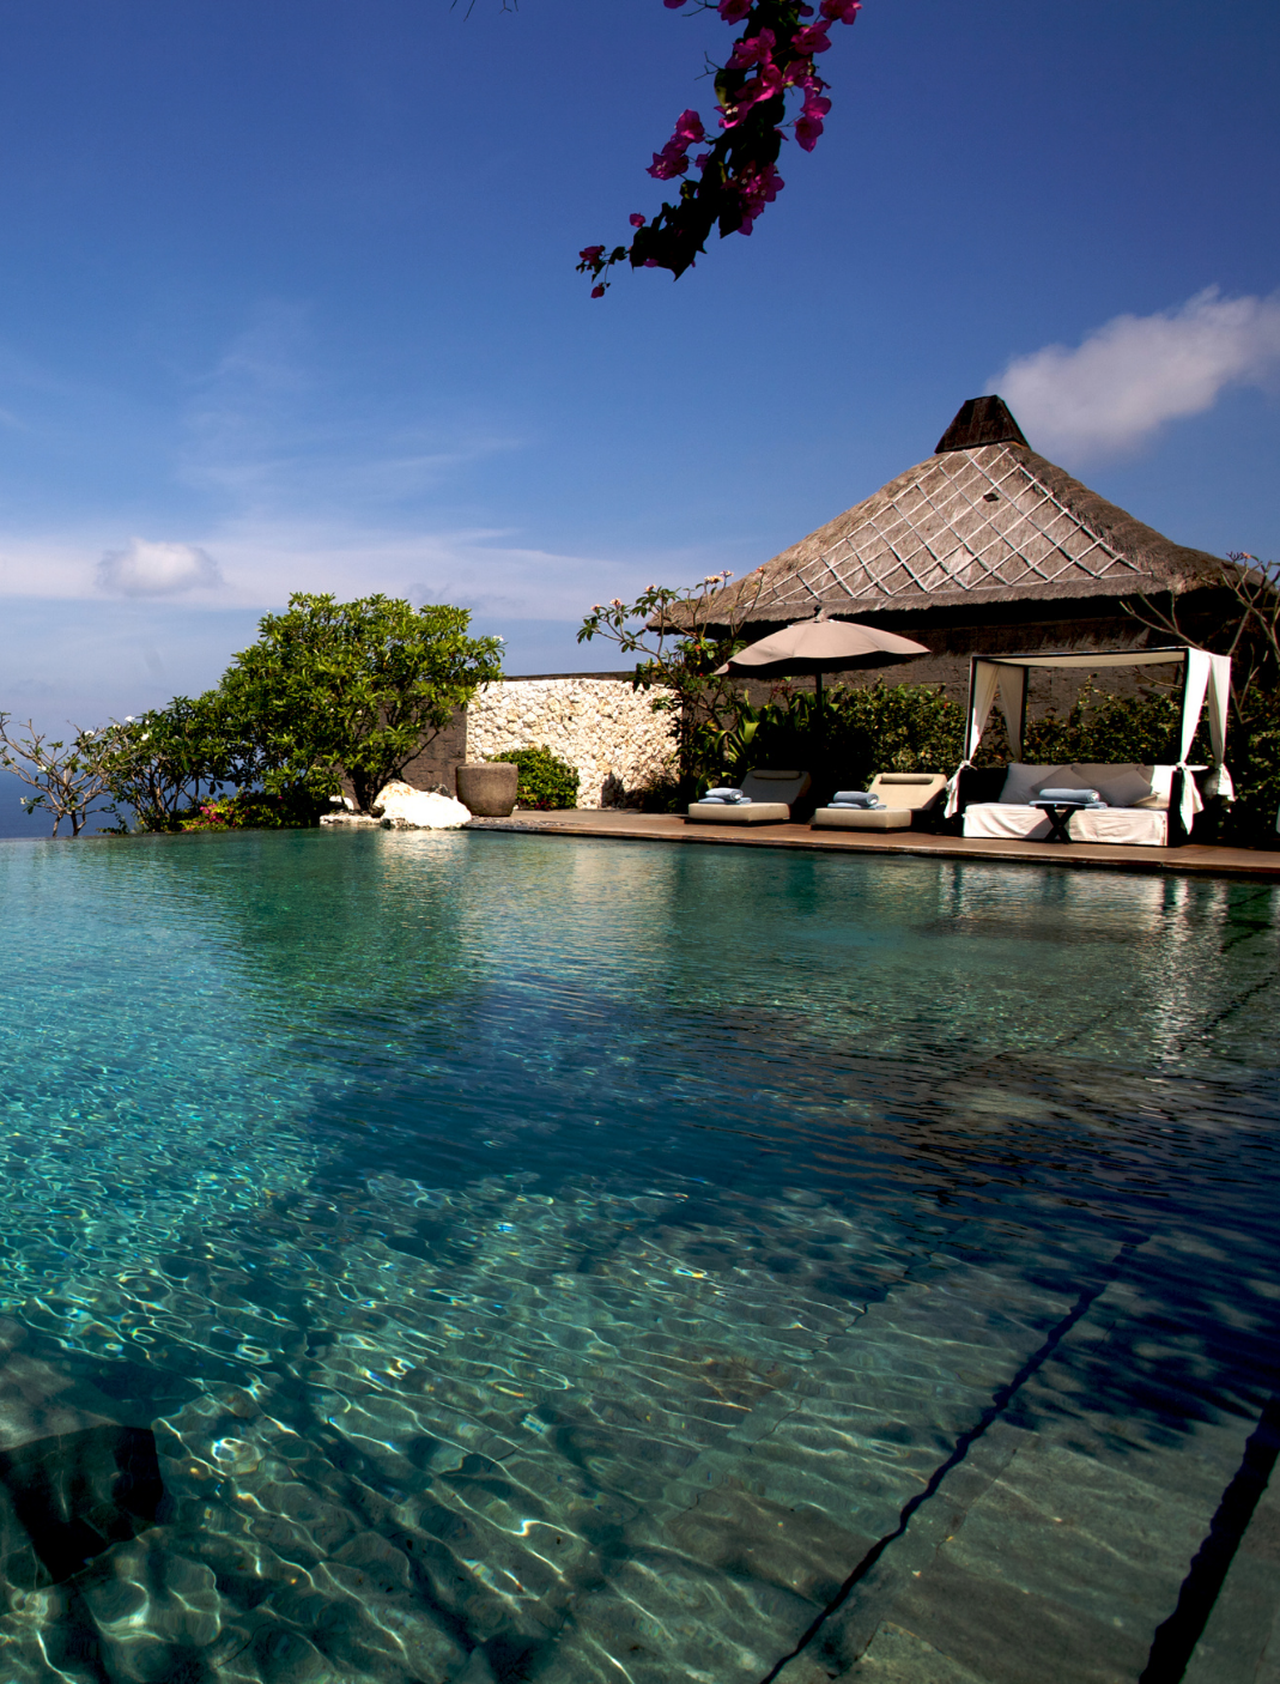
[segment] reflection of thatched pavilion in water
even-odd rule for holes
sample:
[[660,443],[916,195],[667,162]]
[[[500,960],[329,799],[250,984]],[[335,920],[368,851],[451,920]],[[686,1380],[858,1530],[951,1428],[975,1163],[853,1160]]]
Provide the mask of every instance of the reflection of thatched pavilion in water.
[[[1125,608],[1142,598],[1167,613],[1176,599],[1179,622],[1193,642],[1227,617],[1233,600],[1221,581],[1229,562],[1177,544],[1104,499],[1032,450],[1002,399],[991,396],[966,401],[931,456],[711,599],[727,619],[745,612],[748,637],[817,613],[864,621],[924,642],[932,655],[884,670],[886,682],[943,683],[960,699],[966,691],[970,654],[1131,648],[1177,641],[1149,629]],[[1081,680],[1073,673],[1055,683],[1072,695]],[[862,669],[858,682],[877,676]]]

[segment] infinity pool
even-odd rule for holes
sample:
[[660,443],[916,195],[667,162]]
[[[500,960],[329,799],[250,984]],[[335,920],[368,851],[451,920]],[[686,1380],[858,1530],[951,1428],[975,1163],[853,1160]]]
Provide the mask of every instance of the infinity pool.
[[1280,975],[1275,892],[1264,886],[959,864],[458,833],[368,833],[0,844],[7,947],[0,1141],[0,1304],[41,1359],[154,1426],[165,1493],[155,1522],[52,1585],[2,1591],[0,1680],[335,1684],[594,1684],[804,1684],[839,1676],[914,1684],[1174,1678],[1205,1627],[1187,1580],[1272,1397],[1280,1293],[1276,1054]]

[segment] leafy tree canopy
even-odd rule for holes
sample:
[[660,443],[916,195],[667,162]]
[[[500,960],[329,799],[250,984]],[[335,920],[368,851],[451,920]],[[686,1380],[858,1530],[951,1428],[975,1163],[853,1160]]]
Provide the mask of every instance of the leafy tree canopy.
[[402,770],[474,695],[481,685],[501,678],[501,638],[468,636],[469,612],[449,605],[427,605],[415,610],[408,601],[376,595],[341,604],[328,594],[295,593],[285,613],[265,616],[257,643],[235,656],[215,695],[221,700],[230,759],[239,759],[241,780],[251,773],[270,792],[304,785],[317,795],[334,792],[345,777],[361,809],[367,809],[380,788]]

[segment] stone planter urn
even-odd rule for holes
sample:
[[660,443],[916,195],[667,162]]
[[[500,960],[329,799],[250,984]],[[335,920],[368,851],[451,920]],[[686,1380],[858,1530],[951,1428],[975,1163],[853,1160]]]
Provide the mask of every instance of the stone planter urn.
[[515,804],[519,775],[518,765],[508,762],[465,763],[456,768],[456,786],[458,798],[475,816],[506,817],[512,813]]

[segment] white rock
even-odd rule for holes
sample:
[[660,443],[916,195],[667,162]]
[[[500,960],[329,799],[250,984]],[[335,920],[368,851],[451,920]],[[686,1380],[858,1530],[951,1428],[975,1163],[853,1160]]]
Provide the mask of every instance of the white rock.
[[322,827],[376,827],[380,821],[369,816],[343,810],[335,813],[320,815],[319,822]]
[[384,821],[404,821],[395,824],[395,828],[439,829],[460,828],[470,822],[471,814],[464,804],[450,797],[415,789],[403,781],[395,780],[384,786],[373,803],[372,813]]

